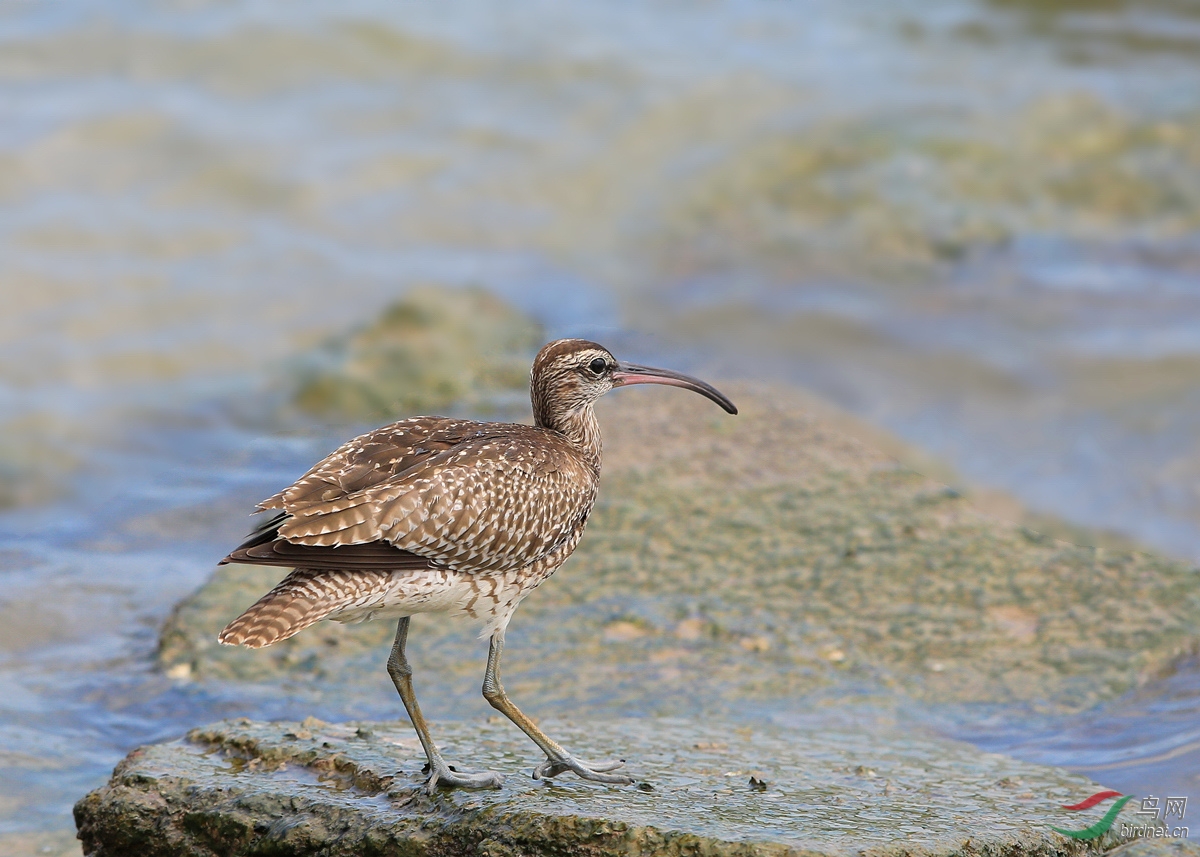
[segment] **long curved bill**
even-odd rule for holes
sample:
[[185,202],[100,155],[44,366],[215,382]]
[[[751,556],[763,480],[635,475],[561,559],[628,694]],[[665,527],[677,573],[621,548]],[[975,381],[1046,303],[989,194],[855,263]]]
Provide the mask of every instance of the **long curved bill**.
[[730,414],[737,414],[738,410],[731,400],[708,383],[687,375],[669,370],[655,368],[620,362],[611,377],[614,386],[625,386],[639,384],[659,384],[680,387],[700,394],[713,401]]

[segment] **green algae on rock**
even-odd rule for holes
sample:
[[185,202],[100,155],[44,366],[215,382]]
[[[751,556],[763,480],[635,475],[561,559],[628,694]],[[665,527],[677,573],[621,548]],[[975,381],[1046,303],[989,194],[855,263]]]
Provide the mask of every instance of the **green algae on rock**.
[[[748,704],[779,707],[811,693],[868,692],[932,703],[996,703],[1056,714],[1082,710],[1156,678],[1199,647],[1200,575],[1194,567],[1145,553],[1074,545],[974,512],[968,499],[902,465],[879,448],[847,435],[835,413],[796,393],[776,388],[734,386],[730,392],[743,410],[737,420],[722,420],[685,396],[619,391],[600,405],[606,440],[605,475],[590,527],[572,561],[523,604],[509,631],[511,691],[542,715],[590,709],[675,715],[743,716]],[[177,678],[281,682],[344,701],[369,691],[377,702],[391,692],[383,670],[392,623],[340,626],[326,622],[264,652],[217,647],[215,633],[282,575],[278,569],[220,569],[213,581],[179,606],[162,633],[159,664]],[[418,681],[431,709],[476,701],[485,653],[464,622],[415,619],[411,643]]]
[[498,791],[420,793],[422,754],[407,722],[327,724],[311,718],[301,723],[224,722],[194,730],[184,740],[140,748],[118,765],[109,784],[81,799],[74,810],[85,852],[94,857],[133,854],[149,857],[208,855],[507,855],[546,854],[629,855],[876,855],[907,854],[1084,855],[1119,841],[1111,834],[1089,847],[1051,832],[1050,827],[1077,823],[1062,807],[1101,788],[1083,777],[975,750],[963,744],[903,735],[734,728],[717,723],[653,720],[555,725],[581,752],[597,757],[621,751],[639,782],[635,787],[609,787],[570,779],[536,782],[525,774],[537,752],[510,728],[485,724],[439,724],[447,756],[459,764],[503,770],[508,778]]
[[294,398],[295,405],[308,412],[352,422],[390,419],[454,407],[488,411],[512,398],[523,398],[527,387],[529,364],[543,337],[539,325],[484,289],[425,286],[412,289],[367,326],[326,348],[315,363],[304,368]]
[[680,258],[702,265],[737,264],[752,270],[777,270],[793,283],[799,274],[868,276],[882,282],[923,281],[935,267],[1032,235],[1054,235],[1073,240],[1101,240],[1127,236],[1156,240],[1184,237],[1200,226],[1200,181],[1195,180],[1200,156],[1200,115],[1194,109],[1157,117],[1137,116],[1087,94],[1054,94],[1015,108],[946,123],[927,113],[903,120],[826,122],[768,136],[710,167],[668,214],[673,234],[656,253],[678,274]]

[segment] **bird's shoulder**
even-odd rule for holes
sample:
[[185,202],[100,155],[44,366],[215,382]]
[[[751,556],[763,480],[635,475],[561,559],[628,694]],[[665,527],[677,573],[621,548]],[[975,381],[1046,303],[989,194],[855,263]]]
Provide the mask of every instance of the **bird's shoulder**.
[[481,475],[490,472],[507,473],[516,477],[547,478],[558,477],[587,482],[588,465],[578,449],[558,433],[533,426],[503,423],[482,423],[477,431],[440,455],[428,459],[410,471],[412,477],[430,478],[436,474],[467,470]]
[[553,432],[533,426],[509,423],[496,423],[440,417],[413,417],[375,429],[342,444],[288,487],[258,504],[260,509],[293,512],[306,507],[334,503],[372,489],[387,488],[389,494],[406,484],[441,479],[451,480],[466,470],[478,475],[499,471],[536,478],[558,475],[570,481],[586,478],[586,465],[567,440]]
[[391,478],[428,458],[458,445],[481,424],[473,421],[433,416],[420,416],[406,419],[372,430],[347,441],[314,465],[293,484],[258,504],[258,508],[284,510],[298,506],[324,502],[365,489]]

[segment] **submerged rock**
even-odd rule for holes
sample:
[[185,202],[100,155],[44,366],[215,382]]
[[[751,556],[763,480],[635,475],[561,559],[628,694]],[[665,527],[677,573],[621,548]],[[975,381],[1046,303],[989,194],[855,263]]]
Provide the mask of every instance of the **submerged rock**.
[[482,288],[461,289],[427,286],[412,289],[370,324],[327,347],[303,366],[294,397],[295,405],[307,412],[348,422],[394,419],[399,415],[435,412],[455,407],[479,412],[507,405],[511,399],[527,400],[529,365],[544,337],[538,324]]
[[[225,722],[194,730],[184,740],[136,749],[117,767],[109,784],[83,798],[74,808],[84,851],[96,857],[135,854],[145,857],[232,855],[522,855],[526,854],[663,855],[907,854],[1081,855],[1087,846],[1050,831],[1051,824],[1073,829],[1091,824],[1104,810],[1073,814],[1060,809],[1101,789],[1085,778],[939,740],[855,732],[791,732],[665,720],[553,725],[553,732],[584,758],[626,755],[637,784],[616,788],[570,778],[536,782],[526,775],[538,752],[509,724],[445,724],[437,728],[448,759],[468,769],[493,768],[508,775],[500,791],[419,793],[424,757],[407,722],[327,724],[311,718],[301,723]],[[1118,840],[1111,833],[1095,843],[1110,847]]]
[[1200,136],[1200,113],[1191,107],[1149,122],[1089,94],[1046,95],[1008,113],[994,111],[942,125],[925,114],[911,122],[890,115],[887,123],[846,121],[812,125],[765,134],[698,173],[665,213],[672,228],[659,238],[658,255],[680,281],[703,270],[738,268],[774,272],[788,282],[826,277],[887,282],[926,280],[937,269],[983,252],[993,252],[1024,236],[1053,236],[1062,240],[1172,240],[1193,233],[1200,224],[1200,185],[1193,178]]
[[[732,420],[695,395],[659,389],[618,390],[599,404],[607,456],[600,499],[580,548],[566,566],[523,604],[510,627],[507,668],[522,704],[541,714],[596,710],[741,718],[753,706],[777,710],[810,693],[880,694],[929,703],[1018,704],[1040,712],[1076,712],[1125,692],[1169,670],[1200,642],[1200,574],[1193,566],[1145,553],[1074,545],[975,512],[966,497],[900,464],[878,446],[849,436],[836,414],[790,390],[730,385],[742,413]],[[395,700],[383,669],[393,628],[388,622],[346,627],[326,622],[266,651],[217,647],[216,633],[282,576],[281,569],[222,568],[208,585],[178,607],[163,631],[159,664],[180,678],[282,682],[353,711],[357,700]],[[409,643],[420,695],[433,711],[477,699],[486,646],[470,642],[467,625],[416,617]]]

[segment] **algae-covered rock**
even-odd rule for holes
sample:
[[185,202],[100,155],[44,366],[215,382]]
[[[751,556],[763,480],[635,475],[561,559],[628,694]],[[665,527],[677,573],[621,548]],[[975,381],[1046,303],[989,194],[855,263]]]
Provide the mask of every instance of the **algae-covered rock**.
[[[1092,823],[1104,809],[1073,814],[1060,809],[1101,789],[1086,778],[978,751],[961,744],[899,735],[882,736],[857,732],[788,732],[666,720],[551,725],[555,733],[584,758],[624,754],[637,785],[618,787],[567,779],[539,782],[526,775],[538,753],[510,724],[445,724],[437,728],[448,758],[465,769],[493,768],[507,774],[505,785],[497,791],[418,793],[424,756],[407,722],[327,724],[310,718],[302,723],[225,722],[194,730],[184,740],[137,749],[117,767],[109,784],[80,800],[74,811],[86,853],[100,857],[135,854],[145,857],[229,855],[664,855],[906,854],[1082,855],[1089,847],[1051,831],[1051,825],[1074,829]],[[1090,854],[1119,841],[1112,833],[1092,844]]]
[[814,124],[765,135],[695,177],[689,193],[680,195],[668,217],[673,229],[658,253],[685,280],[680,264],[748,263],[753,271],[774,270],[794,282],[798,274],[871,276],[886,282],[927,277],[934,266],[1006,245],[1024,235],[1055,235],[1080,241],[1130,236],[1167,240],[1190,234],[1200,225],[1200,185],[1194,165],[1200,160],[1200,113],[1192,109],[1148,119],[1089,95],[1058,94],[1041,97],[1012,111],[989,109],[985,115],[942,123],[919,111],[911,122],[889,114],[885,122],[848,120]]
[[[748,705],[777,710],[810,693],[841,687],[934,703],[1017,703],[1045,712],[1080,711],[1160,675],[1200,641],[1200,573],[1192,566],[1144,553],[1073,545],[975,512],[966,498],[847,434],[831,413],[787,390],[730,385],[742,413],[732,419],[701,398],[679,391],[646,388],[617,391],[599,405],[607,456],[598,505],[576,556],[523,604],[510,626],[507,671],[521,704],[542,715],[582,710],[743,717]],[[325,622],[265,651],[236,650],[214,644],[217,632],[283,575],[281,569],[223,568],[210,584],[180,606],[163,631],[160,664],[177,677],[281,681],[344,703],[369,690],[377,701],[392,691],[382,667],[393,628],[382,621],[347,627]],[[466,623],[416,617],[410,644],[420,695],[435,710],[477,698],[486,645],[472,640]]]
[[543,340],[541,326],[481,288],[460,289],[426,286],[412,289],[370,324],[342,340],[332,343],[304,369],[293,400],[302,410],[351,422],[391,419],[406,415],[439,411],[454,406],[476,410],[490,410],[514,397],[526,398],[530,360]]

